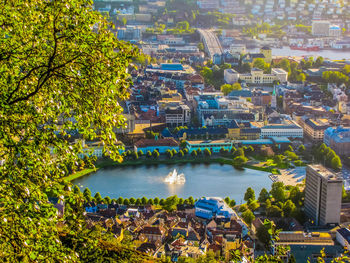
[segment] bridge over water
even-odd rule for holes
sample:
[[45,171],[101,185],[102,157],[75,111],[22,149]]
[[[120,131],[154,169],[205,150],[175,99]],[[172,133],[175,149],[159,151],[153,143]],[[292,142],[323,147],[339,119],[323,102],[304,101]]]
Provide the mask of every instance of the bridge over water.
[[205,51],[212,60],[215,54],[223,55],[223,50],[221,45],[216,35],[213,31],[204,29],[197,29],[199,33],[204,44]]

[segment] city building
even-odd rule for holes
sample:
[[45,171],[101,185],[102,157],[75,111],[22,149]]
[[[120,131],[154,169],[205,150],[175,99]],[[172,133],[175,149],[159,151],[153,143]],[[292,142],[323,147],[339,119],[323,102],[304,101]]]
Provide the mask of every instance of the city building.
[[216,95],[200,95],[194,97],[194,103],[196,106],[198,117],[202,126],[209,126],[228,125],[234,118],[238,121],[253,121],[257,118],[250,112],[253,108],[253,104],[249,102],[244,98],[224,97]]
[[146,72],[151,73],[175,73],[181,76],[182,75],[193,75],[195,72],[193,68],[191,66],[187,65],[183,65],[180,63],[163,63],[161,64],[152,64],[146,68]]
[[249,63],[253,63],[255,59],[260,58],[261,58],[267,63],[271,63],[272,61],[272,51],[270,47],[266,46],[265,46],[260,49],[260,53],[249,53],[244,55],[242,59],[243,64],[244,63],[249,62]]
[[213,64],[218,65],[220,65],[222,62],[222,55],[217,53],[216,52],[213,56]]
[[338,155],[345,156],[350,156],[350,127],[345,128],[341,126],[340,126],[336,128],[330,127],[324,131],[324,143],[329,147],[333,149]]
[[265,46],[261,48],[260,51],[264,56],[266,58],[264,59],[266,63],[271,63],[272,61],[272,51],[270,47],[266,46]]
[[252,93],[251,99],[253,104],[257,106],[267,106],[271,104],[271,100],[272,98],[271,94],[267,91],[266,91],[259,89],[254,89]]
[[230,47],[230,52],[233,56],[234,55],[238,54],[238,58],[241,54],[245,54],[246,52],[246,45],[242,44],[231,44]]
[[329,121],[326,119],[319,119],[303,118],[303,116],[300,120],[301,125],[304,129],[304,134],[314,142],[323,142],[325,130],[330,127]]
[[194,150],[195,150],[201,149],[202,153],[206,148],[208,149],[212,152],[217,153],[223,148],[230,151],[234,145],[234,142],[230,140],[198,140],[196,141],[186,141],[186,146],[190,153]]
[[232,69],[225,69],[224,72],[224,77],[225,83],[232,84],[238,82],[239,78],[239,74],[240,75],[236,70]]
[[191,112],[189,107],[185,104],[180,102],[180,103],[176,102],[172,102],[166,104],[164,112],[165,112],[165,119],[167,126],[174,127],[180,126],[189,125],[191,120]]
[[234,211],[230,208],[227,205],[222,198],[216,197],[202,197],[202,198],[198,200],[195,204],[195,215],[198,217],[206,219],[211,219],[216,217],[222,217],[227,220],[230,220],[233,215],[234,215]]
[[343,180],[321,165],[308,165],[306,169],[305,199],[305,212],[309,219],[316,225],[338,224],[340,221],[340,217],[342,193]]
[[181,139],[182,140],[196,140],[203,139],[207,140],[212,139],[219,139],[226,138],[228,133],[228,129],[225,127],[204,127],[196,128],[192,127],[190,128],[186,128],[182,129],[177,133],[177,137]]
[[228,132],[227,136],[229,139],[240,140],[256,140],[260,138],[260,134],[261,132],[260,128],[253,127],[249,122],[245,122],[239,123],[235,120],[231,120],[233,121],[228,125]]
[[325,232],[311,232],[307,233],[302,231],[281,231],[279,234],[279,239],[273,243],[276,246],[280,245],[285,246],[287,246],[299,244],[310,245],[334,245],[334,242],[331,235],[329,233]]
[[312,23],[312,35],[317,36],[329,36],[330,21],[320,20],[313,20]]
[[336,235],[336,240],[340,243],[342,247],[346,247],[349,252],[350,250],[350,230],[347,228],[341,228],[337,230]]
[[270,123],[261,127],[261,138],[284,137],[293,138],[303,138],[303,129],[295,121],[289,120],[283,120],[282,123]]
[[284,70],[280,68],[272,68],[271,70],[271,74],[275,75],[278,80],[282,83],[287,82],[288,80],[288,73]]
[[219,1],[220,0],[198,0],[197,3],[198,7],[201,9],[211,10],[215,10],[219,9],[220,6]]
[[201,121],[202,126],[223,126],[228,127],[230,126],[232,121],[235,120],[240,123],[247,122],[252,122],[257,120],[259,114],[256,114],[256,115],[252,113],[246,112],[239,113],[231,112],[226,113],[222,111],[216,111],[218,112],[214,112],[206,114],[202,114],[200,118],[200,123]]
[[163,227],[159,226],[146,226],[139,232],[144,235],[145,235],[148,241],[153,242],[160,241],[158,242],[163,242],[166,237],[167,232],[166,231]]
[[[331,260],[337,257],[342,250],[342,247],[335,245],[331,233],[327,232],[314,232],[292,231],[280,231],[278,240],[274,240],[272,246],[272,250],[273,254],[278,254],[278,246],[288,246],[290,249],[290,254],[292,254],[297,262],[305,262],[308,257],[312,263],[316,263],[317,257],[321,256],[320,255],[320,251],[323,250],[327,262],[331,262]],[[288,262],[287,258],[284,262]]]
[[156,150],[160,153],[165,153],[168,149],[171,150],[176,149],[174,150],[179,151],[179,143],[175,140],[173,138],[159,139],[155,138],[157,139],[142,139],[138,141],[134,144],[134,150],[137,151],[142,150],[145,155],[148,151],[152,152]]
[[265,74],[262,70],[257,68],[253,68],[250,73],[239,73],[233,69],[226,69],[224,72],[224,79],[226,83],[231,84],[238,82],[240,80],[248,84],[271,84],[275,81],[285,82],[286,81],[288,77],[288,73],[282,69],[278,68],[279,69],[274,69],[274,67],[271,71],[271,74]]
[[335,38],[340,38],[342,34],[342,31],[341,27],[340,27],[337,25],[331,25],[329,28],[329,36]]
[[128,26],[120,28],[117,29],[117,38],[121,40],[130,41],[137,41],[141,40],[142,36],[142,34],[141,27],[137,26],[129,26],[128,24]]

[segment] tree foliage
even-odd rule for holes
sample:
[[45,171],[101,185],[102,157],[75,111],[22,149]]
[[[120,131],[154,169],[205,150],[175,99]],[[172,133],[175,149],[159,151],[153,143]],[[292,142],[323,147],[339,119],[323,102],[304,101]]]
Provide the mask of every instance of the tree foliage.
[[327,167],[329,167],[338,170],[342,168],[342,164],[341,160],[337,154],[329,147],[327,147],[324,143],[319,146],[320,147],[315,148],[313,152],[316,159],[317,160],[323,163]]
[[212,153],[211,152],[208,148],[205,148],[203,152],[205,153],[203,154],[207,157],[210,157]]
[[345,83],[346,85],[349,81],[349,77],[340,72],[336,71],[326,71],[322,73],[322,79],[328,83],[335,83],[339,85]]
[[247,211],[246,209],[246,211],[241,214],[243,215],[241,215],[243,219],[246,223],[250,225],[255,218],[255,217],[252,211],[248,209]]
[[340,170],[342,168],[342,164],[339,156],[334,156],[331,161],[331,167],[336,170]]
[[171,212],[172,211],[176,210],[176,205],[178,204],[179,200],[179,199],[176,195],[174,196],[173,196],[166,198],[163,205],[162,204],[163,208],[164,209]]
[[232,84],[223,84],[220,88],[221,92],[225,93],[223,94],[226,95],[227,95],[234,90],[241,90],[242,88],[240,84],[238,83],[233,83],[235,84],[230,85]]
[[249,189],[248,187],[244,196],[244,200],[247,201],[249,201],[251,198],[251,200],[255,200],[255,192],[250,186]]
[[[85,201],[82,194],[73,192],[70,184],[60,180],[65,176],[79,163],[78,153],[83,151],[81,143],[71,144],[70,138],[72,131],[79,131],[81,138],[89,140],[94,139],[103,141],[104,153],[116,160],[120,160],[114,128],[120,128],[123,124],[122,109],[117,102],[127,98],[130,81],[127,66],[136,52],[133,47],[126,43],[118,41],[109,30],[109,23],[98,13],[93,11],[91,2],[83,0],[51,1],[38,0],[34,1],[18,1],[1,1],[0,20],[1,30],[0,47],[0,114],[1,118],[0,133],[0,159],[5,161],[0,167],[1,184],[0,189],[1,210],[0,221],[0,261],[18,262],[45,261],[78,262],[100,257],[104,261],[100,246],[103,238],[92,237],[86,229],[82,206]],[[57,197],[66,204],[63,218],[59,218],[56,210],[47,197]],[[57,229],[58,222],[64,222],[64,228]]]
[[260,203],[263,203],[268,199],[269,195],[268,191],[264,188],[262,188],[262,190],[260,192],[258,200]]
[[270,64],[265,62],[266,61],[262,58],[256,58],[253,62],[253,67],[256,68],[263,70],[266,73],[271,73],[269,72],[270,70]]
[[272,188],[270,192],[270,193],[277,203],[278,202],[284,202],[284,201],[286,197],[285,193],[284,184],[281,182],[275,182],[272,184]]
[[287,59],[282,59],[280,62],[273,66],[278,67],[284,69],[287,73],[288,71],[288,80],[293,82],[298,81],[305,81],[306,79],[306,77],[304,73],[302,73],[302,66],[300,65],[296,62],[291,62]]

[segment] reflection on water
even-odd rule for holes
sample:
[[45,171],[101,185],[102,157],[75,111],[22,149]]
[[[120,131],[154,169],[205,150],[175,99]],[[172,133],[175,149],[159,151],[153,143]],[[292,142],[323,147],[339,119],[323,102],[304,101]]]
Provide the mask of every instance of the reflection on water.
[[183,189],[183,184],[167,184],[167,187],[166,187],[169,194],[169,196],[178,195],[184,191],[182,191]]
[[[106,169],[100,169],[95,173],[78,179],[73,182],[83,190],[86,186],[90,189],[93,195],[98,191],[103,197],[108,195],[111,198],[117,198],[120,196],[127,198],[133,197],[138,198],[144,196],[151,198],[157,197],[164,198],[173,195],[184,198],[191,196],[196,198],[204,196],[212,196],[229,197],[235,199],[237,203],[240,203],[247,188],[251,187],[258,193],[263,187],[270,190],[271,181],[268,177],[268,173],[254,170],[237,170],[229,165],[211,164],[207,165],[201,164],[182,164],[169,166],[170,165],[117,167]],[[181,184],[173,183],[165,183],[165,177],[170,173],[172,177],[175,169],[186,175],[185,182]]]

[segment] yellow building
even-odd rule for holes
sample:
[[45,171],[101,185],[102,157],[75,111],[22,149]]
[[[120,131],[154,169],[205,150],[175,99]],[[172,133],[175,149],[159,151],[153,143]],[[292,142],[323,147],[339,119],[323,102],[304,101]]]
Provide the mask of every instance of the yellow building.
[[331,126],[328,120],[326,119],[313,119],[309,118],[305,119],[301,118],[301,122],[303,123],[302,127],[303,127],[305,135],[307,136],[315,142],[323,142],[325,130]]
[[266,63],[271,63],[272,61],[272,52],[271,48],[270,48],[266,46],[265,46],[260,49],[260,53],[262,53],[265,57],[265,59],[264,59]]
[[161,102],[181,102],[182,100],[182,96],[177,90],[163,89],[161,91],[161,98],[162,96]]
[[258,127],[252,126],[251,123],[240,123],[239,125],[236,121],[232,121],[229,127],[228,126],[228,131],[227,138],[233,140],[255,140],[260,138],[261,129]]
[[237,127],[233,128],[228,128],[228,133],[227,137],[230,139],[239,139],[240,137],[240,129],[239,127],[235,128]]
[[270,74],[264,74],[263,70],[257,68],[253,68],[250,73],[247,73],[241,74],[236,71],[232,69],[228,69],[224,71],[224,79],[226,83],[232,84],[239,81],[237,80],[240,80],[245,82],[248,84],[271,84],[275,81],[280,81],[286,79],[287,79],[288,73],[286,72],[282,69],[278,69],[278,71],[272,69],[272,73]]

